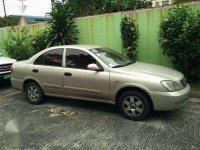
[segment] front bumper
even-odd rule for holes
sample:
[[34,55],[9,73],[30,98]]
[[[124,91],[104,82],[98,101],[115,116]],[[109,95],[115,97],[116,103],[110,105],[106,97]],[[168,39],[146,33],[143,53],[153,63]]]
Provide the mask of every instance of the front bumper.
[[11,78],[11,76],[10,71],[6,71],[8,72],[1,72],[0,75],[0,80],[6,80]]
[[171,92],[158,92],[156,91],[152,92],[152,98],[154,109],[154,110],[165,111],[177,109],[185,105],[185,104],[189,98],[190,92],[190,87],[188,83],[187,86],[183,89],[179,91]]

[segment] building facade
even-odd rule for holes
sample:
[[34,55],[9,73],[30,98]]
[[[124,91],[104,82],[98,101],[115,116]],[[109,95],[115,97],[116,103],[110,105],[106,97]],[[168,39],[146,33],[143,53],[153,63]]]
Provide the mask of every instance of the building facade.
[[170,5],[174,2],[171,0],[151,0],[152,4],[152,7],[161,7],[169,5]]

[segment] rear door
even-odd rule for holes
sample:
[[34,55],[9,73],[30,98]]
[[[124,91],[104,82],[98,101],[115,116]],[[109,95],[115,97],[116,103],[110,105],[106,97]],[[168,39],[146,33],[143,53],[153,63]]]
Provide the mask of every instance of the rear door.
[[58,49],[53,49],[48,51],[44,53],[35,60],[34,65],[32,65],[31,69],[32,75],[40,84],[42,87],[45,94],[58,95],[62,95],[63,93],[63,77],[64,71],[62,65],[63,67],[63,56],[64,48],[56,48]]

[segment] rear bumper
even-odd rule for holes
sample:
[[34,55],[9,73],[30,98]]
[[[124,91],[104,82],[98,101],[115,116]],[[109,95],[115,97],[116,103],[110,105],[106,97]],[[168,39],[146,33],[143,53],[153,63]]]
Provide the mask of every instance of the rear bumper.
[[163,111],[174,110],[179,108],[185,105],[189,97],[190,93],[190,87],[188,84],[185,88],[179,91],[173,92],[152,92],[152,98],[154,109],[155,110]]
[[11,83],[13,88],[18,90],[23,91],[23,80],[21,79],[11,78]]

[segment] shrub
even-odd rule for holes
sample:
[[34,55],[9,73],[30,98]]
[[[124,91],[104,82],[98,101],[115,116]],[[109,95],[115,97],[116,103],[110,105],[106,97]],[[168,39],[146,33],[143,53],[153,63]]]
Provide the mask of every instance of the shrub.
[[85,1],[81,0],[67,0],[67,3],[70,8],[72,8],[73,11],[76,17],[91,15],[93,15],[97,14],[102,13],[103,1],[104,0],[83,0]]
[[1,17],[0,18],[0,28],[5,26],[6,24],[5,19]]
[[136,49],[138,45],[137,43],[139,36],[139,32],[138,27],[139,26],[135,25],[134,21],[129,19],[130,18],[124,17],[121,22],[121,33],[122,43],[124,51],[128,58],[132,60],[136,60],[137,54],[137,53]]
[[18,60],[23,60],[27,59],[33,55],[34,53],[34,49],[33,51],[31,44],[32,38],[33,37],[29,35],[27,29],[24,28],[19,30],[13,28],[9,30],[8,38],[7,39],[3,41],[3,47],[7,53],[11,58],[14,58]]
[[3,27],[9,26],[13,26],[14,25],[14,21],[13,21],[12,17],[0,17],[0,28]]
[[181,6],[183,7],[177,7],[169,10],[166,17],[161,23],[160,27],[159,40],[160,44],[163,49],[163,54],[168,56],[171,58],[172,62],[177,69],[185,74],[189,81],[193,81],[198,80],[200,79],[200,29],[200,12],[193,12],[189,7],[185,7]]
[[36,34],[33,38],[32,43],[31,43],[35,52],[37,53],[41,51],[42,50],[43,50],[49,46],[47,45],[51,42],[48,40],[48,31],[46,30],[42,30],[44,31],[40,31],[37,33]]

